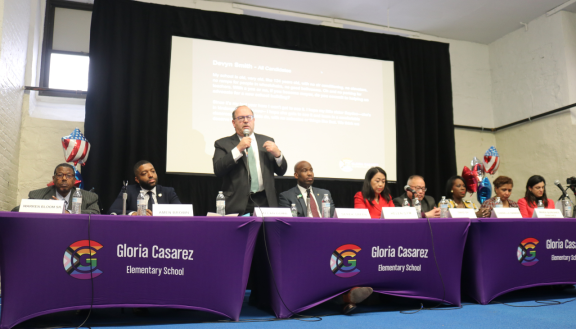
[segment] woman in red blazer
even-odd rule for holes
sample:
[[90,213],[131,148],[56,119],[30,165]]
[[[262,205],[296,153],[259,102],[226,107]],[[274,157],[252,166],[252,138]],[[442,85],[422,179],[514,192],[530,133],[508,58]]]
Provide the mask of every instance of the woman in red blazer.
[[535,208],[537,208],[538,201],[542,201],[544,208],[549,209],[555,209],[555,204],[552,199],[548,199],[546,194],[545,187],[546,183],[544,178],[538,175],[534,175],[527,180],[526,188],[525,197],[517,201],[520,212],[524,218],[528,218],[532,217]]
[[363,185],[362,191],[357,192],[354,198],[354,208],[364,208],[369,210],[371,218],[381,218],[382,207],[394,207],[394,206],[387,183],[386,173],[381,167],[372,167],[367,171]]

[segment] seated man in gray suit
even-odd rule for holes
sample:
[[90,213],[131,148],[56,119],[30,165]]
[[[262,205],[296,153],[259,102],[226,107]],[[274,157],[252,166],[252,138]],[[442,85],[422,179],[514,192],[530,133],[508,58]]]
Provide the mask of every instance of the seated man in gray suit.
[[[279,195],[279,207],[286,207],[290,208],[291,204],[295,204],[298,212],[298,217],[322,217],[322,199],[324,198],[324,194],[328,194],[330,201],[330,218],[333,218],[335,207],[330,193],[328,190],[317,188],[311,188],[314,181],[314,173],[311,164],[305,161],[299,161],[294,168],[294,176],[298,182],[297,186],[287,191],[283,192]],[[308,200],[310,200],[310,210],[308,213]],[[310,198],[308,198],[308,193],[310,193]]]
[[416,192],[414,194],[410,191],[405,191],[405,193],[398,197],[393,199],[393,202],[396,207],[402,207],[405,198],[413,205],[412,199],[415,197],[421,202],[421,211],[425,214],[426,218],[440,217],[440,209],[435,206],[436,204],[434,198],[430,196],[425,195],[426,190],[426,186],[423,177],[418,175],[413,175],[408,178],[407,185]]
[[[53,181],[55,185],[36,190],[30,191],[28,197],[30,199],[42,199],[65,200],[66,213],[71,213],[72,207],[72,197],[76,191],[74,185],[76,181],[74,167],[67,163],[61,163],[55,168],[54,172]],[[81,214],[100,214],[98,203],[98,196],[94,193],[80,189],[82,196]],[[16,211],[20,208],[18,207],[13,210]]]

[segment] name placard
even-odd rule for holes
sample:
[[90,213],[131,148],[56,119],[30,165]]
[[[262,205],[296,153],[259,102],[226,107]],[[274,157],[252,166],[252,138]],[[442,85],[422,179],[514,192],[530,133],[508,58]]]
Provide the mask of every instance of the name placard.
[[564,218],[563,214],[562,213],[559,209],[535,209],[533,213],[533,218]]
[[334,218],[347,219],[369,219],[371,218],[368,209],[356,208],[335,208]]
[[477,218],[476,213],[475,215],[474,209],[470,208],[449,208],[450,217],[453,218]]
[[518,208],[506,208],[503,207],[499,208],[493,208],[491,215],[491,218],[522,218],[522,216]]
[[292,217],[292,214],[289,208],[284,208],[264,207],[255,207],[254,211],[254,215],[257,217]]
[[152,204],[152,210],[153,216],[168,216],[166,217],[174,216],[178,217],[182,216],[193,216],[193,204]]
[[64,200],[53,200],[31,199],[22,199],[19,209],[19,212],[32,213],[46,213],[61,214],[65,212],[64,204]]
[[382,209],[381,218],[384,219],[418,219],[418,217],[415,207],[386,207]]

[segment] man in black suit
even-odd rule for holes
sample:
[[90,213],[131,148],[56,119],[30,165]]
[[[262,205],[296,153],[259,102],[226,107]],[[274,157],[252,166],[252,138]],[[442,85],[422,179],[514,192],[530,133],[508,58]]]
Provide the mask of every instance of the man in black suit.
[[426,186],[423,177],[418,175],[414,175],[409,177],[407,184],[409,186],[416,192],[415,194],[410,191],[405,191],[405,193],[398,197],[393,199],[393,202],[396,207],[402,207],[405,198],[407,198],[411,205],[413,205],[412,200],[415,195],[417,199],[421,201],[421,210],[427,218],[440,217],[440,209],[436,207],[435,201],[433,197],[425,195],[426,190]]
[[[65,200],[66,213],[71,213],[73,196],[77,190],[74,186],[76,181],[74,167],[67,163],[61,163],[55,168],[54,172],[53,181],[55,185],[36,190],[30,191],[28,197],[30,199]],[[82,195],[81,214],[101,214],[98,205],[98,195],[94,193],[79,189]],[[16,207],[12,211],[18,211],[20,207]]]
[[231,136],[220,139],[215,142],[215,152],[213,158],[213,167],[215,175],[224,179],[222,189],[226,199],[226,213],[233,213],[244,214],[253,212],[254,206],[271,207],[277,207],[274,179],[274,173],[280,176],[284,175],[287,169],[287,161],[271,137],[254,133],[255,118],[252,110],[246,106],[238,106],[232,113],[232,123],[236,132]]
[[[310,163],[305,161],[299,161],[294,168],[294,176],[297,180],[298,184],[294,187],[287,191],[280,193],[279,198],[279,207],[286,207],[290,208],[291,204],[295,204],[298,213],[298,217],[322,217],[322,201],[326,193],[328,195],[330,202],[330,218],[333,218],[335,207],[330,192],[327,190],[319,188],[311,188],[314,181],[314,174],[313,169]],[[308,205],[310,205],[310,209],[308,209]],[[307,197],[310,193],[310,198]]]
[[[173,188],[169,187],[165,187],[157,184],[158,178],[154,167],[149,161],[141,160],[134,165],[135,180],[138,184],[129,185],[127,189],[126,214],[135,216],[137,213],[137,197],[142,190],[145,194],[145,201],[148,205],[146,216],[152,216],[152,204],[181,204]],[[122,192],[121,190],[118,196],[108,211],[109,214],[122,214],[123,203]]]

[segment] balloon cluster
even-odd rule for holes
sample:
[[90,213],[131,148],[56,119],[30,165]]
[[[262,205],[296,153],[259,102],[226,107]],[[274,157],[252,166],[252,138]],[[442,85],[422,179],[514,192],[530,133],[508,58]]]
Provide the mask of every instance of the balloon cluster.
[[498,169],[500,161],[498,152],[494,146],[491,146],[485,154],[483,163],[475,156],[471,162],[471,168],[465,167],[463,168],[462,175],[465,181],[467,191],[472,194],[477,192],[477,198],[480,203],[482,203],[491,197],[492,187],[489,179],[485,177],[487,173],[494,175]]
[[[85,188],[82,180],[82,176],[76,167],[78,164],[85,165],[89,154],[90,148],[90,144],[78,128],[75,128],[73,132],[69,135],[61,138],[62,146],[63,146],[65,162],[69,163],[72,162],[74,168],[76,181],[75,186],[81,189]],[[50,182],[47,186],[52,186],[54,182]]]

